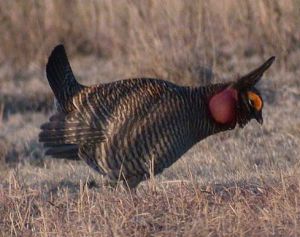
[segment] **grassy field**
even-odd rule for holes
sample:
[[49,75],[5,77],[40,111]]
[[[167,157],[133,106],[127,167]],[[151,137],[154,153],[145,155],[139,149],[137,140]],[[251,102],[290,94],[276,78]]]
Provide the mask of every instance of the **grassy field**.
[[[212,0],[206,1],[139,1],[131,0],[115,2],[111,0],[97,1],[11,1],[0,1],[0,236],[258,236],[300,236],[300,79],[300,0],[273,1],[269,0],[259,1]],[[111,188],[106,186],[104,180],[81,162],[52,160],[44,157],[42,146],[38,142],[39,127],[53,112],[53,96],[45,76],[45,64],[52,49],[57,43],[64,43],[68,51],[75,74],[83,84],[92,84],[139,76],[156,77],[172,81],[182,85],[200,85],[235,79],[238,75],[246,73],[257,66],[270,56],[276,55],[276,62],[265,75],[259,86],[265,102],[263,127],[253,121],[244,128],[212,136],[196,145],[175,164],[161,175],[141,184],[134,192],[123,187]]]

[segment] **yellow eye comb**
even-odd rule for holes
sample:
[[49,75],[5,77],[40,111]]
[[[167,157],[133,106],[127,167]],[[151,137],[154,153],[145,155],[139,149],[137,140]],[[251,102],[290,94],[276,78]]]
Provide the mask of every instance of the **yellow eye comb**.
[[254,108],[258,111],[262,109],[262,105],[263,103],[261,99],[256,93],[252,92],[248,92],[247,95],[248,95],[248,99],[252,101]]

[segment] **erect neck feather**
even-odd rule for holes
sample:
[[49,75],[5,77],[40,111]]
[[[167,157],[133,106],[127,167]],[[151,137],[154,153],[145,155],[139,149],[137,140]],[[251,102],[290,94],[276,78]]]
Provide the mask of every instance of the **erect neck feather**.
[[231,88],[227,88],[213,95],[212,96],[209,100],[209,110],[211,115],[215,122],[222,124],[231,124],[235,122],[236,120],[236,107],[238,98],[237,97],[237,91]]

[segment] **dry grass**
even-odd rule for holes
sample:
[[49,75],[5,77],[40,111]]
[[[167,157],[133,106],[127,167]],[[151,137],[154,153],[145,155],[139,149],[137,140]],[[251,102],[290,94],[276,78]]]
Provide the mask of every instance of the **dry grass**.
[[15,174],[11,173],[5,190],[1,189],[0,193],[1,215],[0,227],[2,235],[29,236],[35,235],[48,236],[172,236],[294,236],[300,235],[299,222],[299,179],[293,180],[284,179],[278,184],[272,186],[252,184],[238,184],[202,186],[192,181],[165,182],[155,186],[147,185],[140,186],[136,192],[131,192],[122,188],[112,190],[106,187],[102,187],[95,190],[90,190],[81,182],[76,191],[72,191],[62,185],[49,194],[45,193],[45,188],[34,188],[26,186]]
[[[204,1],[144,1],[126,0],[116,3],[112,0],[94,1],[29,1],[14,0],[0,2],[0,208],[0,235],[7,236],[299,236],[300,166],[300,124],[299,120],[300,74],[299,62],[300,58],[300,4],[299,0],[273,1],[269,0],[257,1],[214,0]],[[174,81],[180,84],[201,84],[230,79],[238,73],[245,73],[271,55],[277,56],[276,62],[259,85],[265,101],[264,116],[265,123],[261,128],[253,121],[244,129],[239,129],[211,137],[198,144],[173,166],[155,179],[142,183],[135,192],[119,187],[115,190],[105,186],[101,177],[91,172],[87,166],[80,162],[67,162],[44,159],[42,147],[37,141],[39,126],[52,112],[52,94],[45,78],[45,63],[52,48],[59,42],[65,43],[76,75],[84,84],[106,82],[123,78],[141,76],[154,76]]]
[[93,54],[99,57],[120,59],[125,57],[126,65],[125,77],[130,73],[145,73],[162,76],[177,81],[184,79],[188,84],[191,76],[197,77],[197,70],[201,64],[213,67],[214,70],[232,69],[233,65],[225,63],[233,57],[237,60],[252,55],[263,57],[274,55],[282,59],[279,63],[288,66],[286,59],[299,45],[300,2],[296,0],[278,1],[267,0],[263,1],[237,1],[233,0],[209,1],[143,1],[123,1],[117,4],[110,0],[98,1],[87,1],[74,0],[70,5],[68,1],[24,1],[15,0],[0,3],[0,45],[0,62],[8,64],[19,70],[26,65],[33,62],[43,64],[47,58],[45,57],[57,42],[64,42],[71,54]]

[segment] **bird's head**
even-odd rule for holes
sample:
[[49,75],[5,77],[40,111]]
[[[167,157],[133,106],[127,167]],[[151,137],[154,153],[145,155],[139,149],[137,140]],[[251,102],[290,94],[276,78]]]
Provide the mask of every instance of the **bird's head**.
[[263,106],[263,100],[259,91],[255,86],[262,77],[263,73],[271,66],[275,58],[274,56],[267,60],[267,61],[257,68],[244,76],[240,77],[236,81],[231,83],[224,89],[218,92],[210,98],[209,103],[209,109],[212,116],[215,122],[226,125],[230,125],[233,127],[238,123],[240,127],[244,127],[251,119],[256,119],[261,125],[263,122],[262,112]]

